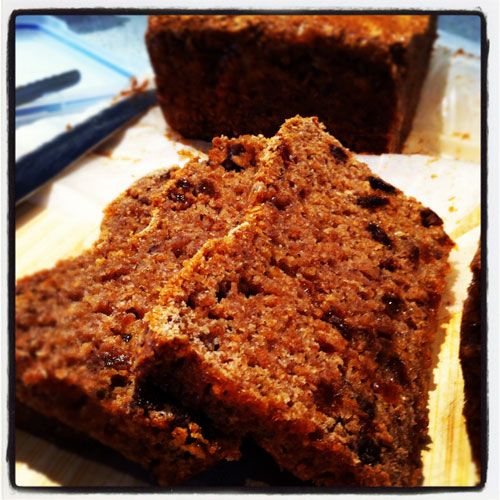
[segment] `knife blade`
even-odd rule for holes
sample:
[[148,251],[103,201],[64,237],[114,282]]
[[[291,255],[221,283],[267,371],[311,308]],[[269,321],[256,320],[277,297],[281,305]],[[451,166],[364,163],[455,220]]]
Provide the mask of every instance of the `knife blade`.
[[39,148],[21,157],[15,164],[15,198],[16,204],[20,203],[51,179],[79,158],[93,149],[156,103],[156,91],[152,89],[128,96],[74,127],[69,131],[61,134]]

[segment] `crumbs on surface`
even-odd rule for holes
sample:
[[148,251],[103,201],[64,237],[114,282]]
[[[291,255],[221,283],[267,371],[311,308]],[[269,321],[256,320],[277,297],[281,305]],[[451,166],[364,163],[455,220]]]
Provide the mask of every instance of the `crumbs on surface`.
[[106,150],[100,150],[98,149],[92,152],[96,155],[108,158],[112,158],[112,151]]
[[470,134],[466,132],[456,132],[456,131],[452,133],[453,138],[454,137],[457,137],[461,139],[467,140],[470,139]]
[[468,58],[479,59],[479,57],[478,56],[465,51],[463,48],[458,48],[453,54],[454,57],[463,56]]
[[181,150],[177,150],[177,154],[181,157],[185,158],[189,160],[194,159],[196,159],[198,155],[194,152],[192,150],[186,149],[179,149]]
[[131,77],[130,82],[131,86],[127,89],[124,90],[119,93],[119,96],[123,97],[143,92],[147,89],[149,82],[150,81],[146,78],[139,84],[137,79],[135,76]]
[[135,164],[141,162],[141,158],[133,158],[126,156],[119,156],[113,155],[113,151],[111,150],[100,150],[98,149],[92,152],[92,153],[97,156],[104,157],[106,158],[115,160],[120,161],[130,162]]

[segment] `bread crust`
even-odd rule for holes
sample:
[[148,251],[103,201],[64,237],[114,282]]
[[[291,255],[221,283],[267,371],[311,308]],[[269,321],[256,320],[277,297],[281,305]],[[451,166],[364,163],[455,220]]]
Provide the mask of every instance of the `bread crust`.
[[357,152],[379,153],[400,151],[409,132],[429,63],[432,46],[436,35],[436,21],[433,16],[365,15],[210,15],[166,16],[150,16],[146,41],[156,77],[158,100],[167,121],[185,136],[206,139],[221,134],[232,136],[249,133],[273,136],[285,119],[298,115],[317,116],[344,145]]

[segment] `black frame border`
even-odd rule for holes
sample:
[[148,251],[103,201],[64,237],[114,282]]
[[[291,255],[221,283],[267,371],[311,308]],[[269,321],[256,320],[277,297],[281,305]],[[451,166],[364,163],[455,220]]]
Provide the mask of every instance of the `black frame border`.
[[448,10],[410,9],[322,9],[318,8],[304,9],[211,9],[111,8],[39,8],[35,9],[17,9],[11,12],[8,24],[7,49],[8,153],[8,310],[8,443],[6,457],[8,463],[10,486],[18,492],[34,492],[43,494],[88,493],[138,493],[159,494],[168,492],[183,494],[195,493],[242,494],[281,494],[285,493],[346,494],[406,494],[460,492],[480,492],[484,488],[487,478],[489,424],[488,420],[487,351],[483,348],[481,353],[481,464],[480,485],[468,487],[458,486],[428,487],[422,486],[409,488],[393,487],[361,488],[283,487],[252,488],[248,487],[187,487],[163,488],[158,486],[132,487],[78,487],[64,486],[58,487],[18,486],[15,481],[15,270],[15,62],[15,22],[17,17],[23,15],[139,15],[168,14],[305,14],[346,14],[415,15],[422,14],[472,16],[479,16],[481,29],[481,231],[481,338],[484,347],[488,345],[487,304],[488,276],[487,269],[488,189],[487,182],[488,166],[487,162],[488,142],[488,87],[487,83],[489,48],[486,17],[481,10],[452,9]]

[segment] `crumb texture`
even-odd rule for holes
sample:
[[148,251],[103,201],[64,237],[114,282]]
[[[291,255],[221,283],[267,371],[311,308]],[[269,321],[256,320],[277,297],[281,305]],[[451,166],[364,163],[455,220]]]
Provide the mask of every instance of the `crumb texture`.
[[145,316],[149,331],[143,336],[137,368],[141,379],[152,379],[196,410],[202,410],[217,427],[241,434],[250,434],[283,467],[302,479],[321,485],[412,486],[422,483],[421,451],[427,443],[427,403],[431,374],[431,352],[438,309],[448,270],[447,256],[453,244],[443,230],[441,218],[375,175],[324,129],[317,119],[294,118],[287,121],[259,154],[259,167],[252,190],[253,206],[237,228],[224,237],[208,241],[162,291],[161,304]]
[[232,458],[238,455],[238,440],[212,430],[202,417],[187,413],[166,394],[152,385],[137,386],[131,367],[135,356],[137,340],[145,331],[144,314],[156,303],[160,288],[207,239],[222,236],[239,221],[247,205],[256,170],[256,156],[263,142],[261,138],[243,137],[239,139],[216,138],[207,161],[193,160],[182,169],[158,172],[137,182],[107,208],[99,240],[91,250],[76,258],[59,262],[56,267],[19,280],[16,287],[16,395],[19,400],[44,415],[56,418],[74,429],[85,432],[154,472],[161,483],[178,483],[223,458]]

